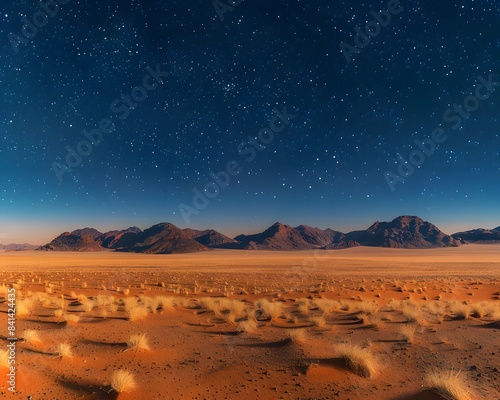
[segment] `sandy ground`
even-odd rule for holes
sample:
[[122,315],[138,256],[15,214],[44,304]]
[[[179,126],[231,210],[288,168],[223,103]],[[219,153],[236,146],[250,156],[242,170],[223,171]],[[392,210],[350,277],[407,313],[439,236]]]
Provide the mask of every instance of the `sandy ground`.
[[[0,255],[0,295],[6,300],[8,287],[16,288],[16,301],[26,306],[25,314],[16,316],[16,338],[23,338],[26,330],[36,330],[42,341],[29,343],[22,340],[16,342],[16,394],[9,393],[5,367],[1,367],[0,393],[6,398],[34,399],[346,399],[432,400],[441,398],[425,382],[426,375],[432,370],[461,372],[459,377],[474,399],[500,399],[500,245],[471,245],[458,248],[423,250],[356,248],[338,251],[300,252],[220,251],[182,255],[142,255],[107,252],[91,253],[7,252]],[[358,345],[373,357],[374,375],[367,377],[341,357],[338,344]],[[117,395],[110,385],[113,372],[123,368],[135,375],[136,387],[129,392]],[[127,350],[127,342],[132,334],[146,333],[150,350]],[[6,345],[8,334],[8,301],[0,302],[0,335]],[[56,346],[61,343],[71,344],[73,357],[57,357]],[[131,320],[135,308],[146,310],[142,318]],[[414,337],[403,336],[404,329],[414,332]]]

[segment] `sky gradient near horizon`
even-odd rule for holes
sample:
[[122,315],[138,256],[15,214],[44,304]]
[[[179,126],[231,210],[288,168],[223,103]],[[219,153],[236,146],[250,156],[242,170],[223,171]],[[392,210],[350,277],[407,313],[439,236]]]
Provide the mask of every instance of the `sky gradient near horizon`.
[[109,0],[105,2],[65,0],[65,4],[43,10],[33,1],[24,0],[0,6],[0,81],[3,95],[0,99],[0,243],[25,242],[42,245],[64,231],[91,226],[103,231],[137,226],[144,229],[158,222],[170,221],[182,228],[213,228],[231,236],[263,230],[277,221],[294,226],[302,224],[345,231],[368,228],[375,220],[391,220],[399,215],[417,215],[449,233],[478,227],[493,228],[500,225],[498,201],[500,197],[500,43],[498,39],[500,3],[488,0],[460,1],[450,5],[428,0],[404,1],[296,1],[244,1],[226,8],[212,1]]

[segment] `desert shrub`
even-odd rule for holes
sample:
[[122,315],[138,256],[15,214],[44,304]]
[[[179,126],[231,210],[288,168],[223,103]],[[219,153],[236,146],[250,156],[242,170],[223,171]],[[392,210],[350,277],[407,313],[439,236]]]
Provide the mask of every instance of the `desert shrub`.
[[86,312],[88,313],[92,311],[94,307],[94,301],[89,299],[86,299],[82,304],[82,309]]
[[127,312],[127,317],[129,321],[134,322],[145,318],[149,313],[148,309],[146,307],[139,305],[134,306],[136,307],[130,308]]
[[296,303],[297,303],[299,312],[304,315],[308,315],[310,311],[310,303],[309,299],[305,298],[299,298],[301,299],[297,299]]
[[314,301],[314,305],[324,314],[331,312],[335,307],[336,303],[334,300],[324,299],[318,299]]
[[375,302],[363,301],[361,302],[356,304],[356,308],[361,312],[367,315],[374,314],[379,310],[379,305]]
[[157,302],[160,309],[164,310],[169,308],[173,308],[175,305],[175,299],[174,297],[160,296],[156,296],[155,298]]
[[355,373],[363,377],[369,378],[375,376],[378,372],[378,363],[369,348],[364,348],[360,346],[344,343],[336,345],[335,349],[338,354]]
[[35,346],[41,343],[42,341],[39,335],[38,331],[32,329],[28,329],[23,332],[21,336],[26,343]]
[[459,302],[454,302],[450,303],[450,310],[453,315],[454,319],[460,320],[469,318],[471,313],[471,307],[467,304],[466,304]]
[[297,329],[292,329],[288,332],[288,336],[291,341],[295,343],[304,343],[306,340],[306,330],[303,328],[295,328]]
[[126,297],[122,299],[123,305],[125,309],[125,311],[129,311],[129,310],[138,306],[138,299],[135,297]]
[[241,332],[249,333],[253,333],[256,331],[258,324],[256,320],[252,318],[247,319],[249,320],[241,321],[238,325],[238,330]]
[[113,390],[118,393],[122,393],[132,391],[136,386],[134,375],[128,371],[121,369],[114,372],[111,378],[111,382],[110,383]]
[[135,334],[130,336],[126,343],[127,343],[127,350],[133,350],[137,352],[141,350],[150,350],[149,343],[148,345],[148,340],[145,333],[141,333],[143,334]]
[[255,304],[258,309],[262,310],[263,313],[265,317],[271,320],[275,320],[279,318],[282,314],[283,312],[282,308],[282,304],[278,302],[271,302],[266,299],[260,299],[262,300],[258,300]]
[[57,345],[56,352],[56,357],[64,359],[65,358],[72,358],[73,354],[71,346],[67,343],[61,343]]
[[414,338],[417,326],[414,324],[410,324],[412,325],[404,325],[400,327],[399,332],[403,336],[403,340],[409,343],[413,343],[414,342]]
[[16,316],[23,316],[31,314],[33,307],[33,300],[29,299],[18,300],[15,306],[15,310]]
[[324,317],[320,316],[315,316],[310,318],[311,323],[315,326],[320,328],[324,328],[326,325],[326,321]]
[[472,397],[460,376],[460,372],[448,371],[441,371],[436,369],[427,374],[425,381],[427,386],[440,394],[440,395],[448,400],[472,400]]

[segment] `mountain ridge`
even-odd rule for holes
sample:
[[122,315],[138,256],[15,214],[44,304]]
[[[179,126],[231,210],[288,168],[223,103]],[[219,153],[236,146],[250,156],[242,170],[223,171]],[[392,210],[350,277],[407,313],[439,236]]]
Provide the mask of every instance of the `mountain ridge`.
[[500,227],[491,229],[478,228],[466,231],[460,232],[455,233],[450,236],[454,237],[456,240],[459,240],[464,243],[500,243]]
[[345,233],[330,228],[322,229],[302,224],[295,227],[277,222],[261,232],[250,234],[241,234],[232,238],[212,229],[199,230],[191,228],[182,229],[168,222],[159,223],[143,231],[135,226],[120,230],[114,230],[103,233],[94,228],[87,227],[63,233],[45,245],[38,247],[39,250],[56,251],[116,251],[158,254],[165,254],[207,251],[218,248],[227,249],[244,249],[284,251],[318,249],[342,249],[357,246],[383,247],[416,249],[423,248],[454,247],[468,243],[495,243],[500,240],[500,227],[492,229],[477,229],[448,235],[431,223],[416,216],[401,215],[388,222],[375,221],[366,229]]

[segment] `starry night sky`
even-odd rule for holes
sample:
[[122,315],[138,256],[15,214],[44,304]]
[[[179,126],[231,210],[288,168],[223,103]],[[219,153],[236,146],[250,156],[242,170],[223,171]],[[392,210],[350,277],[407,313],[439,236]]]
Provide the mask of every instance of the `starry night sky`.
[[[39,9],[35,1],[18,0],[0,6],[0,86],[0,242],[45,243],[61,232],[89,225],[104,231],[134,225],[144,228],[165,220],[182,227],[188,227],[178,204],[193,205],[194,188],[201,190],[232,160],[240,162],[241,172],[197,213],[190,216],[190,228],[214,228],[229,235],[259,231],[277,221],[293,225],[303,224],[346,231],[367,227],[376,220],[389,220],[401,214],[418,215],[448,232],[477,227],[493,228],[500,225],[498,202],[500,194],[500,128],[499,124],[500,86],[454,129],[442,119],[444,111],[473,94],[479,76],[500,83],[499,3],[492,0],[431,1],[427,0],[401,0],[402,11],[347,63],[340,43],[354,44],[355,28],[375,19],[369,12],[387,10],[387,1],[274,1],[244,0],[219,17],[211,1],[116,0],[96,1],[67,0],[34,37],[12,45],[12,34],[21,35],[23,15],[30,21]],[[417,147],[415,140],[425,140],[440,126],[448,137],[404,182],[397,182],[392,192],[383,174],[388,171],[398,175],[399,154],[406,159]],[[81,131],[95,129],[103,118],[110,118],[115,128],[70,172],[63,173],[61,182],[53,169],[53,161],[64,164],[68,146],[74,148],[85,138]],[[251,161],[241,153],[241,145],[269,126],[276,111],[285,109],[296,116],[264,148],[260,147]],[[156,67],[166,73],[162,84],[147,92],[147,97],[125,112],[111,112],[110,105],[124,106],[126,97]]]

